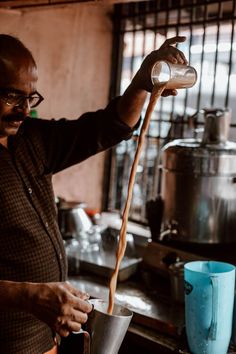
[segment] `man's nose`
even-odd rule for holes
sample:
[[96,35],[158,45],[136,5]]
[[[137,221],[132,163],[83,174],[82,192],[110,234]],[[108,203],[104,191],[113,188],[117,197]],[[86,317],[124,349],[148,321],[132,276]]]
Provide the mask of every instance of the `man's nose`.
[[20,104],[15,107],[17,110],[22,112],[26,115],[30,115],[29,114],[31,110],[30,103],[29,104],[29,99],[27,98],[25,98]]

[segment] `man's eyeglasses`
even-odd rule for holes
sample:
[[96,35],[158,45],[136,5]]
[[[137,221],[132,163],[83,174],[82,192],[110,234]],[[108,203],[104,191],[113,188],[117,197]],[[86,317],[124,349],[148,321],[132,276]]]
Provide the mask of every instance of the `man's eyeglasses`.
[[29,107],[32,108],[33,108],[39,105],[44,99],[38,92],[36,92],[28,96],[27,95],[23,95],[19,93],[13,91],[9,91],[3,90],[0,89],[0,98],[6,105],[15,107],[16,106],[20,106],[26,103],[25,102],[27,99],[28,101]]

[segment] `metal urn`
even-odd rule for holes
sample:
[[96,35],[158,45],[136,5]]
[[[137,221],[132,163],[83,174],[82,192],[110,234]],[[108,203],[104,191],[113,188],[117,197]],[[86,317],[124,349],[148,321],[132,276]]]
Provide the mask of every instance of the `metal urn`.
[[205,122],[204,131],[202,139],[177,139],[165,145],[163,149],[162,162],[161,197],[164,204],[163,214],[160,237],[161,240],[165,239],[191,243],[215,244],[236,242],[236,143],[228,141],[228,137],[231,115],[230,110],[224,109],[210,109],[205,111]]

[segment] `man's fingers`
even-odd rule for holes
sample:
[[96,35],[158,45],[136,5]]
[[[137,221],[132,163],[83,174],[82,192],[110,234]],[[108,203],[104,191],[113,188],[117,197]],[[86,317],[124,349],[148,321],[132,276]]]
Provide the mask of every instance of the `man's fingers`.
[[[186,64],[188,63],[187,59],[186,59],[184,54],[180,51],[177,50],[179,49],[175,49],[175,51],[172,47],[172,50],[168,50],[168,53],[165,53],[165,58],[163,59],[173,64]],[[167,50],[166,48],[165,51]]]
[[188,62],[185,56],[182,52],[177,50],[177,52],[176,52],[174,57],[173,58],[172,62],[174,63],[183,64],[188,64]]
[[61,328],[57,330],[57,333],[62,337],[67,337],[70,333],[71,332],[67,329],[65,328]]
[[83,300],[88,300],[90,297],[91,296],[87,293],[81,291],[72,286],[68,281],[66,284],[67,288],[74,296],[78,297]]
[[170,38],[165,40],[165,41],[160,48],[164,48],[171,45],[177,45],[175,44],[183,42],[187,39],[186,38],[185,36],[177,36]]
[[188,62],[184,54],[180,51],[178,51],[177,58],[179,63],[186,64],[188,64]]
[[74,288],[72,288],[71,291],[72,294],[77,297],[84,301],[89,299],[90,297],[91,296],[87,293],[85,293]]
[[68,321],[68,328],[70,332],[73,332],[78,334],[80,332],[81,328],[81,324],[77,322],[72,321]]
[[163,91],[162,96],[165,97],[172,95],[170,96],[176,96],[178,93],[178,91],[174,89],[167,89]]
[[72,321],[69,320],[66,324],[62,326],[57,329],[57,333],[61,336],[65,337],[69,335],[71,332],[75,334],[81,333],[80,332],[82,326],[80,325],[82,324]]
[[81,328],[82,324],[86,323],[88,318],[87,314],[79,311],[74,310],[70,315],[59,317],[56,322],[55,327],[56,332],[63,336],[67,336],[70,332],[79,332]]
[[76,309],[70,317],[70,321],[71,320],[75,322],[83,324],[87,322],[88,317],[87,314],[80,311],[76,311]]
[[87,301],[82,300],[77,297],[74,297],[73,306],[73,308],[81,311],[85,313],[89,313],[91,312],[93,308],[92,304],[91,304]]

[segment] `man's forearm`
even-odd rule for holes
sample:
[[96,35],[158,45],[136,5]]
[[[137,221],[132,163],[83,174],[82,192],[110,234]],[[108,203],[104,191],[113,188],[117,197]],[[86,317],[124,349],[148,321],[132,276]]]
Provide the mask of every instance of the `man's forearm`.
[[92,308],[91,304],[87,302],[89,295],[76,289],[66,282],[33,283],[29,282],[0,281],[0,311],[21,311],[29,313],[48,325],[53,330],[62,336],[66,336],[72,331],[80,332],[81,325],[87,321],[87,313],[91,312]]
[[117,104],[117,111],[120,119],[132,128],[135,126],[139,119],[142,111],[143,106],[145,102],[147,96],[147,92],[144,90],[137,88],[136,84],[134,79],[132,82],[121,97]]
[[26,308],[27,298],[27,283],[10,281],[0,280],[0,311],[5,310],[23,310],[23,312]]

